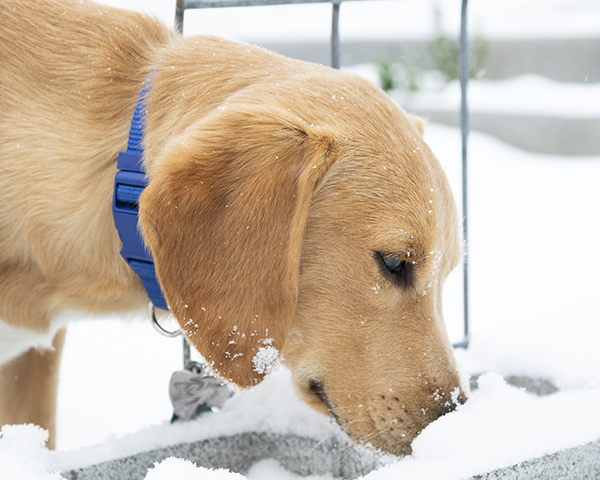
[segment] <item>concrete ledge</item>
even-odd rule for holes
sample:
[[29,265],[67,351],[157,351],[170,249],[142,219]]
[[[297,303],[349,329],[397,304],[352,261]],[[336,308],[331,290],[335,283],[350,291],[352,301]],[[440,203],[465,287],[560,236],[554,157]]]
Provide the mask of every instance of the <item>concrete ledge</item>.
[[600,440],[576,448],[568,449],[549,455],[529,460],[506,468],[495,470],[486,474],[474,476],[467,480],[515,480],[538,479],[567,480],[595,480],[600,478]]
[[156,463],[170,457],[184,458],[206,468],[226,468],[234,472],[246,474],[251,466],[260,460],[275,459],[288,470],[303,476],[329,474],[338,478],[353,479],[365,475],[383,464],[369,453],[359,451],[351,445],[341,445],[332,440],[321,442],[311,439],[290,435],[280,435],[268,433],[245,433],[227,437],[223,437],[187,444],[182,444],[150,451],[81,469],[60,472],[66,480],[144,480],[148,470]]
[[[332,475],[337,478],[352,480],[365,475],[382,466],[381,462],[367,453],[358,451],[354,447],[298,437],[263,433],[247,433],[239,435],[214,439],[155,450],[81,469],[60,472],[66,480],[143,480],[149,470],[156,463],[170,457],[184,458],[207,468],[226,468],[237,473],[246,474],[251,466],[258,461],[273,458],[288,470],[302,476],[317,475]],[[529,479],[578,480],[594,480],[600,478],[600,440],[585,445],[537,458],[528,460],[512,466],[473,476],[466,480],[525,480]]]

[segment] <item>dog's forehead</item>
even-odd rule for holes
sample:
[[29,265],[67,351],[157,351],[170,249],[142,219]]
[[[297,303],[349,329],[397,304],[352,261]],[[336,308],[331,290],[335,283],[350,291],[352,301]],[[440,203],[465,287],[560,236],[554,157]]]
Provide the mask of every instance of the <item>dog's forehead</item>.
[[389,137],[378,142],[367,138],[357,138],[340,145],[337,162],[333,166],[324,184],[315,198],[314,207],[319,210],[318,216],[324,221],[344,229],[347,235],[357,235],[375,248],[392,251],[405,250],[457,249],[458,224],[454,200],[442,168],[419,134],[412,130],[403,134],[400,127],[394,138]]
[[449,203],[453,202],[445,175],[439,163],[418,133],[409,132],[400,138],[383,137],[378,139],[358,138],[347,141],[340,146],[337,160],[333,166],[330,177],[329,187],[343,193],[346,200],[364,204],[365,208],[374,208],[387,213],[407,214],[411,212],[428,213],[434,203]]

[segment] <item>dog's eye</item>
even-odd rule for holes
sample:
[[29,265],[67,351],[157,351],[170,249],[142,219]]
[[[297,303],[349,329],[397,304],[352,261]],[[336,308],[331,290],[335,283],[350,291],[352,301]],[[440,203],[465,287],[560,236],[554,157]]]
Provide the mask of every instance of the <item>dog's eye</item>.
[[379,262],[382,271],[385,276],[397,285],[403,288],[410,286],[412,275],[411,270],[412,272],[413,263],[405,260],[396,255],[377,252],[376,257]]
[[396,273],[400,273],[404,269],[406,265],[405,261],[396,257],[388,255],[382,255],[382,259],[385,265],[391,272]]

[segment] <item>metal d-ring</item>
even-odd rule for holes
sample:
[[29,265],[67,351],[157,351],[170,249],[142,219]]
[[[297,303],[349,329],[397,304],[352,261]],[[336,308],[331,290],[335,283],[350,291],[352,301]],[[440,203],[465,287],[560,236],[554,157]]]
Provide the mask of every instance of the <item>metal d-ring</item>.
[[181,330],[171,331],[167,330],[161,326],[157,318],[155,313],[156,307],[152,302],[149,302],[148,307],[148,313],[152,324],[157,331],[162,335],[170,338],[174,338],[179,336],[182,334]]

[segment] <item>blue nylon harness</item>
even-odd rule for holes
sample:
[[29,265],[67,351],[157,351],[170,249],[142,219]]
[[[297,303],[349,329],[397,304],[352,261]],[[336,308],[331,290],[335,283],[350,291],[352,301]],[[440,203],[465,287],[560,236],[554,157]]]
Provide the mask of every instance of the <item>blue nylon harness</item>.
[[146,96],[150,88],[147,81],[140,94],[131,124],[126,152],[119,152],[117,165],[118,171],[115,177],[113,204],[113,214],[114,222],[123,245],[120,253],[135,273],[139,276],[150,299],[156,307],[167,311],[168,307],[157,278],[153,258],[146,248],[142,239],[138,225],[139,205],[139,198],[147,184],[147,180],[142,160],[143,156],[144,118],[146,110],[145,103]]

